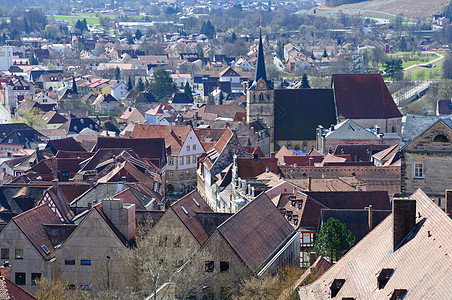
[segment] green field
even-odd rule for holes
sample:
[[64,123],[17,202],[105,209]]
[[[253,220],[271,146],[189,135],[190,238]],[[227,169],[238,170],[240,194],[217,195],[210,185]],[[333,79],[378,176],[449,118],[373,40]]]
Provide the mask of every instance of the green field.
[[55,15],[51,17],[54,17],[55,19],[56,20],[61,21],[65,21],[69,23],[75,24],[77,21],[78,20],[83,21],[81,20],[86,19],[87,23],[92,24],[99,24],[99,19],[100,18],[87,15],[79,16],[69,16]]

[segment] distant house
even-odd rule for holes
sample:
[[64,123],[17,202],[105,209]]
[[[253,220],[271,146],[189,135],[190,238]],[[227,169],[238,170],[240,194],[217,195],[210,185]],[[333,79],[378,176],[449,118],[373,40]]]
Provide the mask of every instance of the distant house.
[[177,92],[179,93],[175,93],[170,102],[171,106],[177,111],[182,111],[185,107],[194,105],[193,104],[193,100],[184,92]]
[[111,95],[109,94],[104,95],[100,94],[99,94],[92,104],[91,104],[95,109],[98,112],[104,115],[108,115],[115,114],[122,104]]
[[26,95],[34,96],[35,92],[35,86],[31,83],[27,82],[19,77],[14,77],[6,83],[5,90],[5,94],[4,105],[11,109],[15,109],[19,104],[19,103],[23,101]]
[[186,84],[189,83],[190,87],[192,85],[191,82],[191,75],[189,74],[171,74],[171,77],[176,85],[179,89],[183,90]]
[[144,124],[146,121],[145,117],[144,117],[138,109],[134,107],[128,107],[123,113],[120,118],[120,122],[126,123],[129,124]]
[[172,115],[168,114],[173,110],[173,107],[169,105],[164,104],[160,104],[153,108],[152,108],[145,112],[146,124],[153,125],[169,125],[161,123],[162,118],[166,116],[166,117],[170,117]]
[[68,121],[67,119],[56,111],[50,111],[46,113],[45,114],[42,119],[43,120],[46,127],[46,129],[56,129],[60,127],[63,124]]
[[77,136],[83,129],[88,128],[95,131],[99,131],[100,127],[97,123],[90,118],[71,118],[66,122],[60,126],[60,128],[66,130],[67,135],[70,136]]
[[126,96],[127,92],[128,92],[127,87],[127,86],[124,82],[120,81],[117,82],[110,87],[111,93],[112,96],[116,99],[121,99]]

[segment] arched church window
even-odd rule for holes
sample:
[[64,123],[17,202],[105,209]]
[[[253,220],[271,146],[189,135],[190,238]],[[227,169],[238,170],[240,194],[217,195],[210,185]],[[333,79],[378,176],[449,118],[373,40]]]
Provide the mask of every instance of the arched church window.
[[267,99],[269,99],[269,94],[267,94]]
[[395,126],[392,126],[392,133],[395,133],[396,131]]
[[259,99],[260,101],[264,100],[264,95],[262,94],[259,95]]
[[435,137],[433,141],[434,142],[447,142],[449,141],[447,137],[445,135],[441,134],[440,134],[436,136]]

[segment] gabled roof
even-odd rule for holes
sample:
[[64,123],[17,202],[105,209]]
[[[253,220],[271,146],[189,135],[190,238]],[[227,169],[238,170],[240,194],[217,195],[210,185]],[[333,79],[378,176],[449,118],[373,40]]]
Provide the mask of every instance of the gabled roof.
[[156,202],[157,200],[158,199],[154,199],[148,195],[143,193],[136,189],[130,187],[114,195],[113,198],[122,198],[124,203],[132,204],[136,204],[136,209],[142,210],[146,210],[149,204],[151,209],[152,207],[152,201]]
[[448,126],[452,129],[452,115],[442,117],[438,116],[418,115],[406,115],[404,119],[402,130],[402,137],[400,145],[400,150],[402,150],[414,141],[433,126],[440,121],[442,121]]
[[277,162],[276,158],[272,158],[260,157],[259,159],[249,158],[237,158],[237,162],[238,172],[237,176],[241,178],[250,178],[255,177],[259,175],[268,171],[278,174],[278,169]]
[[179,93],[175,93],[172,99],[171,103],[174,104],[192,104],[193,102],[193,100],[184,92],[177,92]]
[[[54,203],[62,217],[61,221],[64,222],[68,223],[74,216],[74,214],[71,209],[69,203],[69,201],[61,189],[57,186],[56,189],[52,186],[47,191],[53,203]],[[45,203],[48,205],[46,197],[44,196],[40,204],[44,204]]]
[[227,77],[240,77],[240,74],[238,73],[232,68],[228,66],[228,67],[221,71],[218,75],[220,77],[226,76]]
[[105,103],[118,102],[112,95],[108,94],[105,95],[99,94],[92,104],[90,105],[100,105]]
[[43,142],[47,140],[47,138],[37,131],[35,129],[31,128],[32,129],[24,129],[14,130],[11,132],[0,141],[0,144],[7,145],[9,144],[14,145],[22,145],[26,147],[26,148],[30,148],[30,143],[35,142]]
[[10,211],[14,216],[22,213],[34,207],[35,203],[36,203],[43,197],[44,193],[48,188],[48,186],[14,185],[4,185],[0,187],[0,211]]
[[25,212],[13,218],[12,220],[18,227],[45,260],[49,260],[54,257],[55,253],[53,246],[47,235],[43,224],[63,224],[51,209],[46,205],[40,205]]
[[274,121],[275,141],[282,140],[316,140],[316,130],[319,125],[329,128],[332,124],[336,124],[336,110],[334,101],[333,90],[329,89],[278,89],[274,91]]
[[132,115],[137,114],[142,117],[144,117],[143,116],[139,110],[135,107],[130,107],[124,111],[120,118],[121,119],[128,120]]
[[166,164],[166,160],[165,141],[163,138],[130,138],[108,137],[99,136],[97,142],[96,146],[91,151],[96,151],[103,148],[120,148],[124,149],[131,148],[140,157],[144,159],[148,159],[152,161],[157,167],[162,168]]
[[167,125],[154,125],[136,124],[132,132],[131,137],[136,138],[163,138],[165,141],[166,148],[171,150],[171,154],[178,154],[180,151],[189,133],[193,129],[189,126]]
[[66,122],[68,120],[56,111],[48,111],[50,112],[46,112],[43,118],[42,118],[45,123],[48,124],[62,124]]
[[[140,171],[133,165],[128,162],[129,161],[125,161],[120,164],[116,166],[110,171],[102,177],[98,179],[99,184],[100,183],[110,182],[118,180],[125,176],[128,181],[135,182],[139,182],[146,186],[147,188],[152,189],[154,188],[154,180]],[[116,165],[114,162],[112,165]]]
[[349,119],[348,119],[335,126],[334,125],[334,130],[327,133],[324,139],[333,140],[379,140],[379,138],[373,133]]
[[203,245],[204,243],[209,237],[206,231],[203,227],[198,217],[197,213],[214,213],[210,207],[199,194],[196,189],[188,194],[171,205],[170,209],[178,216],[181,221],[191,233],[200,245]]
[[231,217],[218,227],[218,231],[247,266],[252,271],[257,273],[261,267],[287,239],[294,232],[293,228],[289,225],[267,195],[263,193],[247,204],[237,213]]
[[[315,299],[330,299],[330,286],[335,279],[344,279],[345,283],[339,291],[335,298],[342,299],[346,297],[358,299],[386,299],[396,290],[403,289],[407,291],[405,299],[450,299],[450,287],[452,283],[452,261],[450,257],[450,252],[452,248],[452,219],[445,214],[424,192],[418,190],[410,197],[416,201],[416,225],[404,244],[399,247],[394,251],[393,237],[394,223],[392,215],[385,219],[314,283],[300,288],[300,298],[304,300]],[[377,289],[377,276],[385,268],[395,269],[383,289]]]
[[332,87],[334,91],[334,97],[336,104],[338,117],[348,119],[368,119],[391,118],[399,118],[403,116],[398,109],[383,79],[380,74],[334,74],[332,77]]
[[46,148],[50,148],[55,155],[58,151],[69,151],[82,152],[86,152],[86,150],[72,137],[68,137],[70,138],[61,139],[51,140],[47,143]]
[[5,300],[35,300],[37,299],[25,290],[20,287],[4,276],[0,276],[0,299]]
[[99,131],[100,128],[99,125],[90,118],[72,118],[66,122],[59,127],[60,128],[65,129],[67,133],[80,133],[84,128],[88,128],[95,131]]
[[341,144],[336,146],[335,152],[332,154],[336,155],[340,155],[349,154],[351,161],[371,161],[372,155],[381,151],[389,148],[389,145],[382,145],[378,144],[372,145],[357,145]]

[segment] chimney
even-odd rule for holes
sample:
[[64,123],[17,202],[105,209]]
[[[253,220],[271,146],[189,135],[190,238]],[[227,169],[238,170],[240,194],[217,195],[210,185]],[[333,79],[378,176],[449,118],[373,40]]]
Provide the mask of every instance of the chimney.
[[446,190],[445,195],[445,211],[448,216],[452,218],[452,190]]
[[415,226],[416,224],[416,201],[411,199],[401,198],[394,198],[393,201],[393,207],[392,211],[393,219],[393,248],[395,252],[401,243]]
[[11,268],[9,262],[10,261],[4,261],[3,265],[0,268],[0,276],[3,276],[8,279],[11,279]]
[[275,158],[275,152],[271,152],[270,155],[271,158]]
[[369,205],[368,209],[367,207],[368,213],[368,222],[369,230],[370,232],[373,228],[373,210],[372,205]]
[[309,157],[309,166],[312,167],[313,165],[313,157]]
[[310,191],[311,191],[312,187],[312,179],[309,175],[307,185],[307,190]]
[[332,124],[330,128],[330,130],[332,133],[335,129],[334,124]]
[[102,209],[105,214],[108,218],[119,231],[123,234],[125,238],[129,241],[135,237],[135,204],[124,204],[123,199],[115,198],[110,198],[102,200]]

